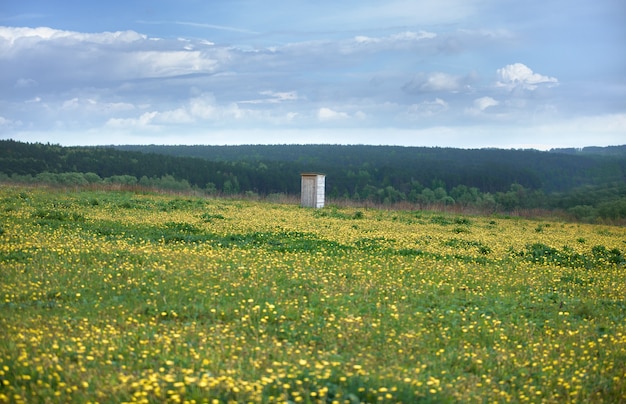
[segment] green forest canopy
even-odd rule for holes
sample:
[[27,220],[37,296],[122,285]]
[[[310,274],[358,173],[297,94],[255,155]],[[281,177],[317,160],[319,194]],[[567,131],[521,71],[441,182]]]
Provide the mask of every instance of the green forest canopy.
[[105,180],[168,188],[187,188],[229,194],[247,192],[262,195],[279,193],[297,195],[300,190],[300,173],[310,171],[324,172],[327,176],[326,184],[328,197],[389,203],[405,200],[422,205],[436,202],[450,204],[480,205],[492,209],[544,208],[569,210],[578,216],[597,217],[600,208],[611,212],[609,216],[626,217],[625,187],[626,179],[626,145],[603,148],[557,149],[548,152],[533,150],[474,149],[352,145],[269,145],[215,146],[155,146],[62,147],[58,145],[1,140],[0,145],[0,172],[7,178],[40,178],[54,183],[53,175],[65,174],[65,182],[70,181],[67,173],[91,173],[86,182]]

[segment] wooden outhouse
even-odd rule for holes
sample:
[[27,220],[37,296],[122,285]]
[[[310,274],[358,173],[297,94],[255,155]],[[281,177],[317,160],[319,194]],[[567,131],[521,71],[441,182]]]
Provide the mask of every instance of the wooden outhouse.
[[318,173],[301,173],[301,206],[303,207],[324,208],[325,192],[325,175]]

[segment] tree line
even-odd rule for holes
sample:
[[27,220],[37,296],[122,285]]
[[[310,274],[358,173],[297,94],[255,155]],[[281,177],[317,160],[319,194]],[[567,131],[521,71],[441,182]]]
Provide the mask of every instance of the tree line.
[[63,147],[58,145],[1,140],[0,145],[0,181],[41,182],[62,185],[111,184],[135,185],[177,191],[190,191],[226,195],[243,194],[265,196],[273,194],[299,195],[300,189],[300,173],[313,171],[326,173],[327,198],[388,204],[406,201],[424,209],[434,205],[472,207],[487,211],[509,212],[518,209],[557,209],[568,212],[578,219],[592,221],[599,218],[614,220],[626,218],[626,147],[582,149],[564,149],[547,152],[527,150],[428,148],[387,146],[291,145],[205,146],[153,146]]

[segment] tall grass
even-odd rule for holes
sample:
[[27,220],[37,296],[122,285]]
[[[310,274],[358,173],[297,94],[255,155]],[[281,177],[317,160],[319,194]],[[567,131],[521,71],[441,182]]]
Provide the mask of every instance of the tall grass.
[[501,217],[470,216],[452,212],[430,212],[334,206],[318,210],[300,208],[295,204],[250,200],[205,199],[192,196],[95,190],[67,191],[18,187],[3,187],[0,196],[0,402],[301,402],[305,403],[412,402],[620,402],[626,400],[626,307],[625,228]]

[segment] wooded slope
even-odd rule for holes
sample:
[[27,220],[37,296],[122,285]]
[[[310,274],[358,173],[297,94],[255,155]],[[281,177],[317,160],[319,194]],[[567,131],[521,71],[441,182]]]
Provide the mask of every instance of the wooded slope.
[[[597,215],[599,208],[609,203],[609,216],[626,217],[626,145],[606,148],[560,149],[548,152],[534,150],[468,149],[351,145],[154,146],[65,147],[48,144],[32,144],[3,139],[0,143],[0,172],[7,178],[37,179],[49,182],[95,181],[107,179],[116,182],[179,189],[193,189],[225,194],[250,193],[264,195],[279,193],[297,195],[300,191],[300,172],[325,172],[327,197],[386,203],[391,203],[405,200],[422,206],[434,203],[473,205],[507,211],[519,208],[555,208],[575,211],[585,217]],[[49,175],[64,173],[90,173],[89,178],[66,177],[61,179]]]

